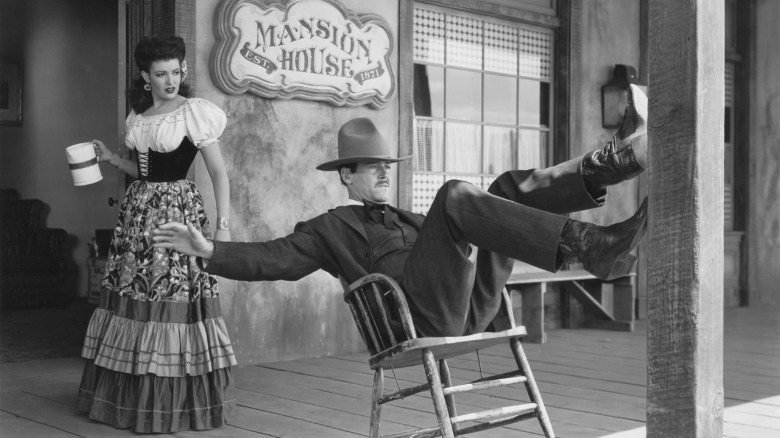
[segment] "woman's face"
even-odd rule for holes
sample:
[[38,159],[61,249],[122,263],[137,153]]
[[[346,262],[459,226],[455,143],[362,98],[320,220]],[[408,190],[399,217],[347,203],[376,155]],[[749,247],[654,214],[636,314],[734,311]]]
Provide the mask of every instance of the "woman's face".
[[146,81],[150,83],[151,87],[151,92],[154,100],[169,100],[175,98],[178,94],[179,87],[182,79],[182,71],[179,59],[173,59],[155,61],[150,64],[149,72],[142,72]]

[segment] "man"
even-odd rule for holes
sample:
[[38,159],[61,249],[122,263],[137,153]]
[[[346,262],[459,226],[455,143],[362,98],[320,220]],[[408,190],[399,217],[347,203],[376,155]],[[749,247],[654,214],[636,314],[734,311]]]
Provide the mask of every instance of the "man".
[[[391,185],[389,177],[391,164],[411,157],[391,158],[388,145],[368,118],[353,119],[341,127],[338,136],[338,159],[317,166],[320,171],[336,170],[349,195],[348,204],[296,225],[292,235],[265,242],[223,242],[206,240],[195,228],[178,223],[167,223],[155,231],[154,245],[199,257],[208,273],[238,280],[297,280],[321,268],[351,284],[368,273],[386,273],[402,286],[419,336],[454,336],[484,331],[499,310],[501,292],[512,270],[513,258],[549,271],[557,271],[564,262],[581,262],[593,275],[606,280],[629,273],[635,259],[629,252],[634,249],[646,230],[646,201],[629,220],[606,227],[576,221],[563,214],[604,205],[607,186],[632,178],[645,170],[647,163],[647,98],[632,84],[630,91],[630,106],[615,138],[604,148],[550,168],[507,172],[499,176],[487,191],[461,181],[447,181],[438,192],[426,217],[387,205]],[[470,243],[478,247],[474,278],[471,283]]]

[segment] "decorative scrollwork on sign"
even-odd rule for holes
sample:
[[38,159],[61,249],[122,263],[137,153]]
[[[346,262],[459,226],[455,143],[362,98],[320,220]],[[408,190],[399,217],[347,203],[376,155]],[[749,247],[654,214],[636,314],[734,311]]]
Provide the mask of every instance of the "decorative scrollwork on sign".
[[354,14],[333,0],[293,0],[288,2],[255,0],[224,0],[218,7],[215,15],[217,40],[211,59],[211,74],[216,85],[227,94],[240,94],[248,92],[267,98],[298,98],[325,101],[338,105],[383,107],[388,104],[395,90],[395,81],[390,62],[394,39],[387,22],[375,14]]

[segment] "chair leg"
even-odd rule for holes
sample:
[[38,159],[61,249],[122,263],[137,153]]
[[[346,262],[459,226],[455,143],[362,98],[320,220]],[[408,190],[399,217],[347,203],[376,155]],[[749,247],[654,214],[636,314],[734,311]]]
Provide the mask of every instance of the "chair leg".
[[370,416],[370,429],[369,438],[380,438],[380,422],[382,405],[378,402],[383,395],[383,391],[384,377],[383,370],[381,367],[376,369],[374,378],[372,400],[372,404]]
[[[441,359],[439,362],[439,369],[441,377],[442,384],[444,388],[451,387],[452,385],[451,376],[448,365],[445,359]],[[457,411],[453,394],[444,396],[447,408],[449,413],[449,417],[457,417]],[[457,433],[458,429],[457,423],[452,425],[454,433]]]
[[442,385],[436,363],[432,353],[429,349],[425,348],[422,352],[423,365],[425,370],[427,380],[431,387],[430,391],[441,433],[443,438],[454,438],[454,433],[442,390]]
[[531,401],[537,405],[537,417],[546,438],[554,438],[555,436],[545,407],[526,356],[525,355],[520,342],[516,337],[510,340],[511,348],[518,367],[523,374],[527,379],[525,385]]

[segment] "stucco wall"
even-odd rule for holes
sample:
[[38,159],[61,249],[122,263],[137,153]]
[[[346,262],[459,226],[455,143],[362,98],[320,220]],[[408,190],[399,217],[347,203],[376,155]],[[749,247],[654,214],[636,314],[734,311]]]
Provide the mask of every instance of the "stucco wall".
[[[612,69],[617,64],[632,65],[639,73],[640,65],[639,0],[589,0],[582,3],[581,40],[581,89],[573,92],[580,92],[581,111],[579,116],[581,139],[572,139],[572,156],[577,156],[594,149],[603,147],[615,134],[617,128],[602,128],[601,109],[601,88],[612,76]],[[574,217],[600,224],[609,224],[629,217],[639,205],[637,201],[637,181],[633,180],[611,187],[608,191],[608,202],[604,207],[581,213]]]
[[[208,63],[214,43],[212,19],[218,0],[197,1],[197,74],[196,94],[224,108],[228,117],[228,126],[222,138],[221,146],[231,182],[231,233],[233,241],[263,241],[288,235],[297,222],[311,218],[345,202],[347,196],[335,172],[315,171],[316,165],[336,157],[336,136],[340,125],[353,118],[364,116],[372,118],[390,145],[398,145],[398,111],[397,98],[387,107],[377,110],[366,107],[337,107],[326,103],[297,99],[267,99],[248,94],[228,97],[214,86],[208,72]],[[220,280],[223,310],[240,364],[258,363],[360,350],[363,346],[348,309],[342,298],[342,290],[338,280],[320,271],[296,282],[240,282]],[[392,69],[397,73],[397,39],[398,5],[395,1],[372,2],[351,0],[340,2],[348,9],[360,14],[373,13],[385,18],[396,37]],[[204,165],[199,158],[196,169],[196,181],[206,200],[212,221],[215,215],[211,185]]]
[[[352,118],[365,115],[373,118],[391,144],[398,144],[398,100],[382,110],[374,110],[367,107],[335,107],[328,104],[303,100],[270,100],[251,95],[229,96],[215,88],[208,73],[208,64],[214,43],[212,19],[218,0],[197,2],[197,34],[195,66],[198,70],[197,95],[215,102],[227,111],[229,123],[221,144],[231,179],[232,239],[239,241],[261,241],[281,237],[289,233],[296,222],[312,217],[344,202],[346,195],[335,175],[316,171],[317,164],[335,157],[335,138],[339,125]],[[223,309],[241,364],[249,364],[362,349],[362,345],[341,297],[341,289],[336,279],[320,271],[298,282],[271,282],[249,283],[221,280]],[[777,297],[769,286],[776,283],[777,262],[780,249],[780,215],[778,211],[778,115],[780,111],[780,88],[772,73],[780,70],[780,60],[772,43],[779,36],[771,18],[777,16],[780,5],[764,0],[760,5],[756,81],[761,90],[754,108],[755,117],[751,126],[755,155],[752,159],[752,192],[756,194],[751,205],[751,285],[756,293]],[[580,111],[578,115],[581,137],[572,143],[572,157],[606,144],[616,130],[601,128],[600,88],[610,77],[614,64],[628,64],[640,70],[640,1],[595,0],[582,3]],[[632,214],[639,202],[637,181],[630,181],[611,188],[607,207],[576,215],[582,219],[601,224],[613,223]],[[379,2],[343,0],[345,7],[358,13],[376,13],[386,19],[398,39],[398,5],[396,1]],[[209,179],[201,160],[196,162],[196,179],[206,198],[211,218],[215,217]],[[397,75],[397,44],[393,68]]]
[[[214,86],[208,74],[208,64],[214,42],[212,17],[218,0],[197,2],[197,94],[222,106],[228,114],[228,127],[222,139],[222,148],[231,181],[232,239],[238,241],[261,241],[281,237],[289,233],[295,224],[343,203],[347,196],[335,175],[314,170],[317,164],[336,156],[335,138],[339,125],[352,118],[367,115],[373,119],[391,144],[398,144],[398,100],[382,110],[373,110],[366,107],[348,108],[304,100],[270,100],[251,95],[227,96]],[[320,271],[297,282],[268,282],[250,283],[221,280],[223,310],[241,364],[256,363],[356,350],[364,348],[341,296],[342,291],[336,279]],[[639,1],[599,0],[583,4],[582,48],[582,139],[574,145],[573,153],[578,155],[603,145],[614,133],[614,129],[601,129],[600,110],[600,86],[609,79],[613,64],[628,64],[639,68]],[[601,223],[611,223],[630,215],[637,206],[636,183],[630,182],[611,189],[609,206],[581,215],[586,219]],[[351,0],[341,4],[357,13],[375,13],[386,19],[397,38],[398,6],[396,1],[375,2]],[[208,176],[202,162],[197,161],[196,179],[208,203],[213,202]],[[397,48],[393,68],[397,75]]]
[[780,70],[780,51],[777,44],[780,34],[777,22],[780,17],[780,2],[772,0],[758,0],[756,4],[757,27],[754,78],[755,84],[751,89],[752,100],[750,134],[751,153],[749,181],[750,201],[748,238],[749,246],[749,281],[751,305],[780,304],[780,291],[778,287],[780,280],[780,82],[777,77]]
[[87,0],[76,3],[53,0],[0,0],[0,56],[22,59],[24,63],[23,86],[23,126],[0,126],[0,187],[17,189],[23,199],[42,199],[50,208],[47,224],[50,228],[64,228],[70,235],[65,249],[71,257],[68,285],[72,295],[86,296],[87,287],[86,273],[87,247],[97,228],[113,228],[119,206],[108,206],[108,197],[118,198],[117,172],[109,166],[102,167],[104,180],[88,186],[74,187],[65,153],[67,146],[97,138],[116,149],[119,134],[118,71],[117,3],[103,0]]

